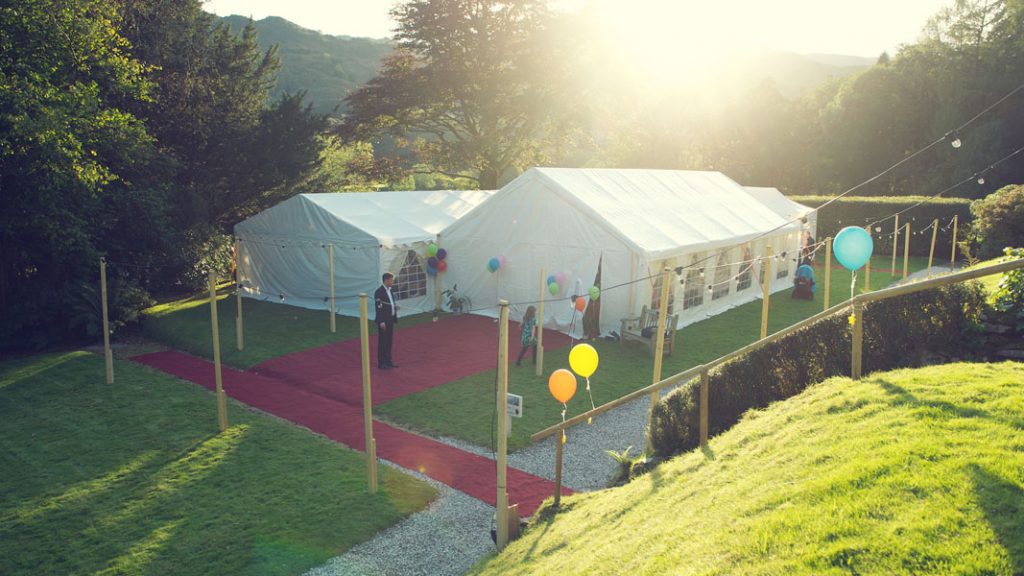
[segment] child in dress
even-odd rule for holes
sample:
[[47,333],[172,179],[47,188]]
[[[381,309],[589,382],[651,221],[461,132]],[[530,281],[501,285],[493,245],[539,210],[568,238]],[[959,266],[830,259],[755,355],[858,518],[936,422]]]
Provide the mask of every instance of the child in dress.
[[527,309],[522,320],[521,349],[516,362],[517,367],[521,365],[521,361],[527,350],[532,348],[532,356],[533,364],[536,365],[537,351],[537,332],[538,328],[535,307],[531,305]]

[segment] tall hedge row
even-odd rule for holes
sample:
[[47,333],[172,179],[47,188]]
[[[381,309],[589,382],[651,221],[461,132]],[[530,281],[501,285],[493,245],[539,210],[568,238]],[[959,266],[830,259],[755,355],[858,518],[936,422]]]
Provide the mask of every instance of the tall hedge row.
[[[908,221],[911,225],[910,255],[928,257],[931,243],[931,230],[920,233],[938,218],[940,228],[936,238],[935,258],[937,263],[949,260],[951,253],[952,231],[949,225],[955,215],[959,216],[958,242],[966,239],[966,225],[972,221],[970,206],[972,200],[960,198],[932,198],[908,196],[904,197],[843,197],[818,212],[817,239],[823,239],[835,236],[838,231],[847,226],[864,226],[920,203],[899,216],[901,226],[897,256],[902,257],[904,246],[904,227]],[[881,231],[871,230],[874,241],[874,253],[879,256],[892,256],[894,219],[890,218],[877,225]],[[832,199],[826,196],[789,196],[792,200],[811,207],[817,207]]]
[[[851,328],[846,314],[837,314],[791,334],[712,370],[709,376],[709,435],[715,435],[733,426],[747,410],[796,395],[810,385],[832,376],[850,375]],[[985,303],[984,291],[978,282],[966,282],[866,304],[862,319],[864,332],[862,366],[864,373],[901,367],[914,367],[942,360],[970,357],[979,338],[980,316]],[[693,449],[699,444],[699,380],[692,380],[673,391],[655,405],[651,412],[649,433],[656,455],[663,458]]]

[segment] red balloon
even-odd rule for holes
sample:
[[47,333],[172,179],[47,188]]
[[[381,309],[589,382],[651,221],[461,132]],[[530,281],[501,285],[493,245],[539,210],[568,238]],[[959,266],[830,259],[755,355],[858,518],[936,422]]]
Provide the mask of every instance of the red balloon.
[[580,297],[578,297],[575,302],[575,309],[578,311],[582,312],[585,310],[586,304],[584,298]]
[[439,272],[444,272],[447,268],[447,262],[443,260],[438,261],[438,262],[436,267]]

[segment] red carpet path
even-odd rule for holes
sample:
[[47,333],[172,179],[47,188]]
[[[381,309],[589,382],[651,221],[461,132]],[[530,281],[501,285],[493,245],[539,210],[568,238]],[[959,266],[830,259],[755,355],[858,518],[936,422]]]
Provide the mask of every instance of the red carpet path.
[[[344,341],[266,361],[245,372],[223,366],[222,378],[225,394],[244,403],[303,426],[357,450],[364,450],[361,374],[359,339]],[[497,354],[497,324],[490,318],[465,315],[395,330],[395,361],[401,368],[381,371],[376,368],[376,336],[371,334],[372,398],[375,405],[476,373],[495,369]],[[495,461],[374,421],[378,456],[411,470],[415,470],[494,506],[496,502],[496,474]],[[135,356],[133,360],[214,390],[215,386],[213,363],[174,350]],[[554,483],[510,467],[507,485],[510,503],[517,503],[522,516],[531,516],[542,500],[554,494]],[[545,330],[545,349],[557,349],[570,344],[567,335]],[[519,354],[518,326],[511,325],[509,354]],[[572,492],[563,487],[563,495]]]

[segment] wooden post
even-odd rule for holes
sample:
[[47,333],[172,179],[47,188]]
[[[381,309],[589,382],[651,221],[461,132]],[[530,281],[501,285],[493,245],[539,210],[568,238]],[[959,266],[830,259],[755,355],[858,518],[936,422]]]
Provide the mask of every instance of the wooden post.
[[953,224],[952,242],[951,243],[952,247],[951,252],[951,272],[955,272],[955,265],[956,245],[958,226],[958,215],[954,215]]
[[899,233],[899,215],[895,214],[895,219],[893,237],[893,242],[892,261],[890,270],[890,274],[895,277],[896,270],[895,266],[897,254]]
[[[671,268],[665,267],[662,272],[662,283],[659,304],[659,312],[655,342],[655,353],[652,384],[661,380],[662,367],[665,336],[665,328],[667,317],[667,310],[671,280]],[[659,395],[658,391],[651,392],[651,409],[655,406],[659,399]]]
[[827,310],[830,306],[830,288],[832,245],[832,238],[830,237],[826,239],[826,251],[825,274],[824,305],[823,310]]
[[367,459],[368,489],[371,494],[377,494],[378,483],[376,445],[373,430],[372,403],[370,373],[368,320],[368,298],[366,293],[360,293],[360,324],[361,358],[364,414],[364,442]]
[[853,303],[853,312],[855,319],[853,327],[852,340],[851,363],[851,378],[857,380],[861,378],[862,362],[864,308],[863,303],[856,297]]
[[216,296],[216,273],[212,268],[209,272],[210,305],[213,343],[214,366],[215,372],[216,394],[218,413],[218,420],[221,432],[225,431],[228,427],[226,407],[226,400],[222,382],[218,319]]
[[112,352],[110,344],[110,336],[108,312],[108,297],[106,277],[106,262],[104,257],[100,257],[100,264],[101,296],[102,323],[106,377],[106,384],[112,384],[114,380],[112,356]]
[[770,299],[770,289],[772,272],[772,268],[771,264],[773,256],[772,245],[766,245],[765,250],[762,267],[764,271],[762,302],[762,314],[760,332],[760,339],[764,339],[767,334],[767,330]]
[[544,309],[545,295],[547,291],[545,272],[543,266],[540,270],[540,289],[539,308],[537,316],[538,335],[537,336],[537,360],[535,368],[535,375],[540,377],[543,373],[544,353],[543,341],[544,323]]
[[[438,272],[434,277],[434,282],[435,286],[434,293],[434,320],[435,322],[441,311],[441,301],[443,288],[442,273],[439,269]],[[440,234],[438,234],[435,239],[435,243],[439,246],[441,246],[441,241]]]
[[938,224],[938,219],[934,219],[932,224],[933,232],[929,254],[927,278],[931,279],[932,273],[932,267],[935,245],[937,236]]
[[909,245],[911,233],[909,221],[906,225],[904,245],[904,251],[903,274],[902,279],[906,280],[908,273],[909,251]]
[[509,536],[508,525],[507,463],[507,437],[504,429],[508,415],[507,407],[508,381],[507,359],[509,302],[505,300],[499,300],[499,331],[497,376],[498,374],[497,415],[497,493],[496,504],[497,526],[497,548],[500,552],[507,545]]
[[700,380],[700,443],[702,447],[706,447],[708,442],[708,421],[709,407],[708,403],[709,389],[709,370],[705,368],[701,371]]
[[865,265],[865,281],[864,290],[865,292],[870,291],[870,274],[871,256],[869,255],[868,259]]
[[241,282],[238,280],[239,272],[239,268],[237,264],[240,247],[240,242],[236,239],[235,244],[235,255],[236,261],[235,265],[236,285],[236,344],[239,351],[243,350],[244,346],[242,290]]
[[554,508],[557,510],[560,504],[560,500],[562,480],[563,450],[565,439],[564,429],[558,436],[556,440],[555,484],[554,503]]
[[330,301],[330,329],[332,333],[336,333],[336,318],[335,295],[334,257],[333,252],[333,244],[328,244],[329,268],[329,279]]

